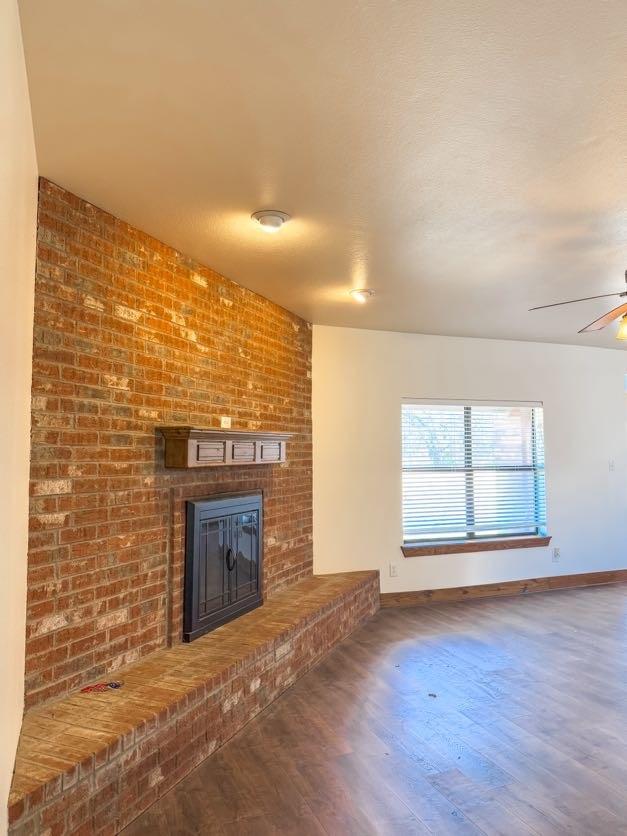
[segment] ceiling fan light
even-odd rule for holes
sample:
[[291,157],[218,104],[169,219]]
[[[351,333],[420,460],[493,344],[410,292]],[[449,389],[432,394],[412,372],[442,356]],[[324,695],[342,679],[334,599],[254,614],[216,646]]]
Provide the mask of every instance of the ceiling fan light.
[[617,339],[623,341],[627,341],[627,314],[621,318],[616,336]]

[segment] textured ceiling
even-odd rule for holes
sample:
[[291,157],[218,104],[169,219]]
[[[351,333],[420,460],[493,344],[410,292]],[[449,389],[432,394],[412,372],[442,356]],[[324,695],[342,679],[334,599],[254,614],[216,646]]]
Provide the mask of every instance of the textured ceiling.
[[[579,337],[576,331],[614,305],[611,299],[528,314],[531,305],[622,289],[627,261],[627,20],[625,0],[430,0],[70,0],[22,0],[21,7],[40,173],[316,323],[431,333],[541,340],[619,347],[611,331]],[[252,211],[266,206],[285,210],[294,217],[277,236],[267,235],[248,219]],[[350,301],[348,289],[364,285],[374,288],[377,296],[365,306]]]

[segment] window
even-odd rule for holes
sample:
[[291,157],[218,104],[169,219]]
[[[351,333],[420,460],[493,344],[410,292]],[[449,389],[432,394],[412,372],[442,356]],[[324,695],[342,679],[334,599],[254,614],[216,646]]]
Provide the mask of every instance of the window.
[[509,404],[463,403],[449,401],[437,403],[405,402],[402,406],[403,534],[405,544],[483,538],[503,538],[545,534],[546,521],[543,427],[543,411],[540,404]]

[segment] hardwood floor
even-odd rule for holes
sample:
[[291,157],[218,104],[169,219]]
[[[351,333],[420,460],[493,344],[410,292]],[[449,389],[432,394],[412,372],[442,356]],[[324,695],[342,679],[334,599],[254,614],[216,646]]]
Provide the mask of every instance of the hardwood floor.
[[124,831],[125,836],[148,834],[255,834],[334,834],[505,834],[627,834],[627,585],[536,594],[528,597],[384,610],[350,637],[280,699]]

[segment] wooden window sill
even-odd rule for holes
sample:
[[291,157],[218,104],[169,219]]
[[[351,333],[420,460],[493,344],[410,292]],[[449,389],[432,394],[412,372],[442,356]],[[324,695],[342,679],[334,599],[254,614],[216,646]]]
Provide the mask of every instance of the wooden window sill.
[[490,540],[474,540],[450,542],[417,544],[407,544],[400,547],[404,557],[444,555],[462,553],[472,553],[499,550],[544,547],[548,546],[551,540],[551,536],[528,536],[516,538],[502,538]]

